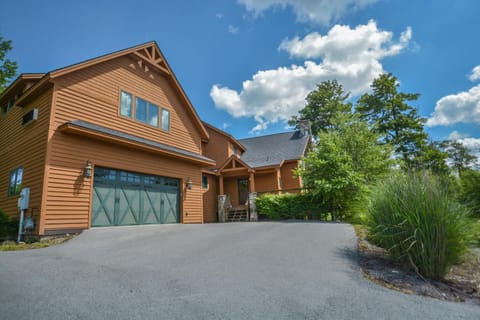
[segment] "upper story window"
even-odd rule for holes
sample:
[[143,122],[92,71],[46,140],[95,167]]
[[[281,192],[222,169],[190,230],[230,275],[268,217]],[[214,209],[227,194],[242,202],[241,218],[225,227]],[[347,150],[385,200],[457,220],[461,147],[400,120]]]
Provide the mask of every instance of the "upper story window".
[[170,113],[168,110],[164,109],[162,109],[162,115],[161,128],[164,130],[169,131],[170,129]]
[[23,177],[23,167],[20,167],[16,169],[11,171],[10,174],[8,190],[8,195],[10,196],[19,194],[21,190]]
[[233,149],[233,154],[238,156],[238,150],[237,146],[234,146]]
[[120,106],[120,114],[127,117],[131,118],[132,116],[132,112],[133,106],[132,95],[123,91],[121,91]]
[[170,112],[166,109],[160,108],[160,107],[141,98],[137,97],[134,98],[132,94],[122,91],[121,90],[120,99],[120,114],[129,118],[134,114],[135,120],[155,127],[159,127],[164,130],[169,131],[170,129]]
[[1,109],[2,115],[3,116],[5,115],[14,107],[15,103],[16,100],[18,96],[14,96],[7,102],[3,105]]
[[159,112],[158,110],[158,106],[157,106],[137,97],[136,99],[136,103],[135,118],[136,120],[153,126],[158,127],[158,116]]

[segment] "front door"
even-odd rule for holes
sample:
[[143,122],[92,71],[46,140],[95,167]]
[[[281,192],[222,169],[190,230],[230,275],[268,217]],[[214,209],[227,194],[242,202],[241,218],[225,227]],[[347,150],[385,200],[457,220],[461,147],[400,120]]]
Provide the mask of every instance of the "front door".
[[238,193],[239,205],[246,205],[248,200],[249,190],[249,179],[239,179],[238,182]]

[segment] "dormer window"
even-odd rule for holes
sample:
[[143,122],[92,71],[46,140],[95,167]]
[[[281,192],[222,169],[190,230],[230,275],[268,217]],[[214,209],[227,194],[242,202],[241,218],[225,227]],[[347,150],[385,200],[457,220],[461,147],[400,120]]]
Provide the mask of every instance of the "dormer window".
[[237,146],[234,146],[233,149],[233,154],[238,156],[238,150]]

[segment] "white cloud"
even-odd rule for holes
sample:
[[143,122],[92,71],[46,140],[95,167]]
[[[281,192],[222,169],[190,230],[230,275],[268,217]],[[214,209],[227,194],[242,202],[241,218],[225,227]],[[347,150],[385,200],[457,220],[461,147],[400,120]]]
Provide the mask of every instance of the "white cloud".
[[215,14],[216,18],[221,19],[224,17],[224,14],[220,13],[217,13]]
[[245,5],[246,9],[251,12],[256,16],[260,15],[265,11],[271,8],[277,8],[284,9],[287,7],[292,7],[298,21],[303,22],[311,22],[324,25],[328,25],[331,21],[335,21],[346,14],[348,12],[352,12],[367,6],[368,5],[380,1],[378,0],[238,0],[241,4]]
[[461,133],[455,130],[453,132],[452,131],[448,137],[448,140],[458,140],[469,136],[465,134],[463,134]]
[[468,91],[446,96],[437,101],[434,111],[431,116],[427,121],[426,125],[432,127],[442,125],[451,125],[457,123],[475,123],[480,124],[480,85],[477,85]]
[[230,128],[231,124],[226,122],[223,122],[221,126],[223,130],[226,130],[229,126]]
[[283,66],[276,69],[258,71],[251,79],[243,82],[242,89],[238,91],[216,84],[211,89],[210,94],[217,108],[225,110],[235,117],[253,117],[258,124],[253,131],[264,130],[268,124],[287,120],[304,106],[306,95],[315,88],[318,83],[327,80],[336,79],[343,84],[345,90],[357,95],[368,91],[371,81],[384,71],[380,59],[399,54],[408,44],[412,32],[409,27],[401,35],[399,41],[393,41],[393,32],[383,31],[378,29],[374,20],[365,25],[360,25],[352,29],[348,26],[334,26],[327,34],[323,36],[315,32],[309,34],[302,39],[297,37],[283,40],[278,50],[285,50],[293,57],[310,59],[299,65]]
[[468,79],[471,81],[475,81],[480,79],[480,64],[472,69],[472,72],[468,75]]
[[232,34],[237,34],[239,30],[239,28],[232,25],[229,25],[228,28],[228,32]]

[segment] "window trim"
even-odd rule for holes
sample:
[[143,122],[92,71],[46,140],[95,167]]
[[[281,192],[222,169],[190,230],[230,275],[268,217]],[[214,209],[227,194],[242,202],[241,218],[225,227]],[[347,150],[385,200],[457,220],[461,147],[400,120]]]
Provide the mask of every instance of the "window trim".
[[[21,166],[10,171],[8,185],[7,192],[7,196],[14,196],[20,194],[21,190],[21,187],[23,183],[24,172],[24,168],[25,167]],[[21,177],[19,185],[17,182],[18,180],[18,174],[21,169]],[[15,181],[12,185],[12,178],[14,175]],[[12,189],[16,190],[12,193],[11,191]],[[20,186],[20,188],[17,187]]]

